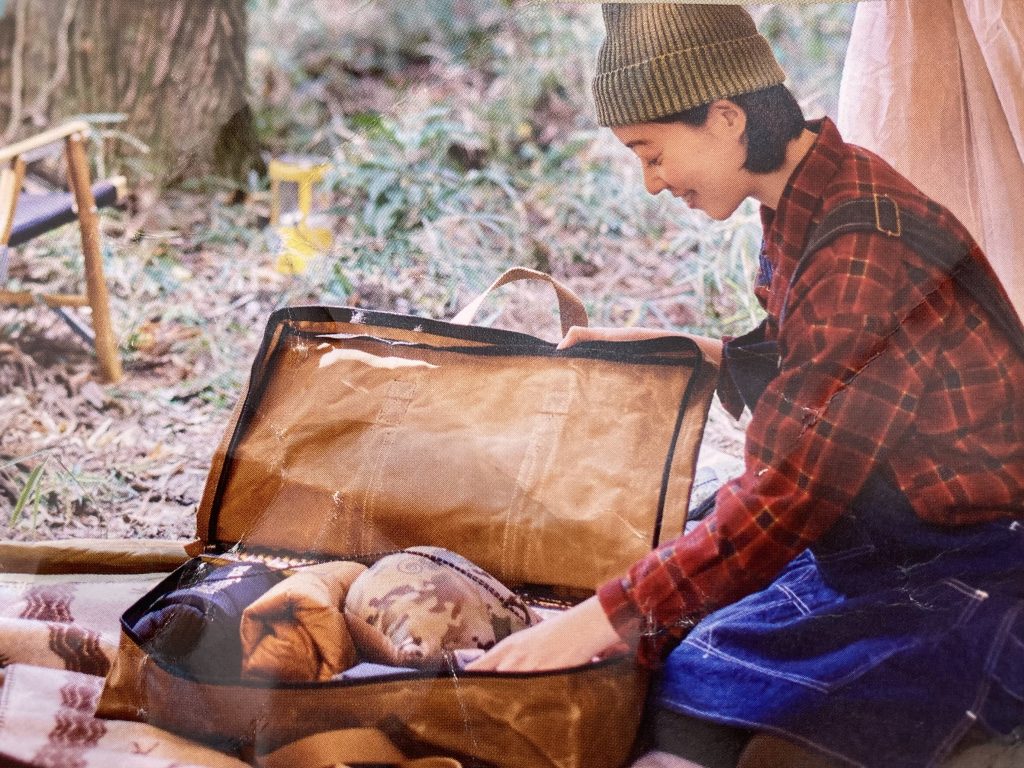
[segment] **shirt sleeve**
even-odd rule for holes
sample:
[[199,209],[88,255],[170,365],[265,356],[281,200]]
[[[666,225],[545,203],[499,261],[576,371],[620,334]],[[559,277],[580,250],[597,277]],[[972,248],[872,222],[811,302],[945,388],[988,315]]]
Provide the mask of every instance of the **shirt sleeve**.
[[[742,415],[745,405],[742,397],[729,370],[729,358],[723,353],[719,366],[719,376],[715,391],[724,410],[735,419],[739,419]],[[723,347],[735,337],[729,336],[722,336]]]
[[718,491],[715,511],[692,531],[655,550],[632,567],[626,576],[605,583],[597,594],[614,628],[638,647],[641,663],[652,664],[702,616],[767,585],[791,559],[826,532],[846,509],[871,472],[907,431],[924,388],[919,375],[920,354],[912,345],[919,332],[942,319],[931,317],[929,305],[907,289],[900,244],[869,232],[843,235],[815,254],[811,265],[794,287],[779,335],[781,370],[760,399],[747,432],[744,473]]

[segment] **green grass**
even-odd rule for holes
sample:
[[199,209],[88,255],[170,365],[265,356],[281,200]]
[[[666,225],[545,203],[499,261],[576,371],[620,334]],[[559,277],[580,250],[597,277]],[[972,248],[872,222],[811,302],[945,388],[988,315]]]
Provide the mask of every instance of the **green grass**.
[[[265,224],[269,208],[265,181],[253,180],[246,206],[227,206],[217,179],[200,179],[194,188],[165,196],[137,217],[105,212],[105,265],[127,378],[97,406],[79,393],[93,362],[82,349],[76,357],[48,338],[67,339],[66,329],[41,337],[35,328],[46,312],[0,315],[0,332],[38,359],[26,374],[16,363],[0,369],[0,381],[15,381],[15,393],[5,406],[20,409],[23,422],[0,434],[0,518],[12,532],[26,537],[64,524],[72,530],[188,535],[201,480],[227,415],[242,389],[268,313],[286,304],[353,303],[440,318],[449,317],[510,265],[538,267],[568,284],[584,299],[593,325],[631,325],[681,329],[708,335],[735,334],[752,327],[763,315],[752,293],[761,233],[755,205],[745,205],[727,222],[712,222],[674,199],[647,195],[634,157],[594,122],[588,87],[602,30],[597,4],[476,2],[364,3],[325,3],[312,0],[250,0],[250,68],[253,104],[261,140],[272,154],[312,152],[330,158],[322,208],[329,216],[335,241],[302,275],[282,276],[272,269],[281,239]],[[752,7],[808,109],[828,109],[834,101],[852,5]],[[73,227],[32,244],[10,286],[62,290],[80,287],[81,263]],[[28,424],[41,409],[36,391],[49,386],[73,406],[67,434]],[[482,311],[482,322],[521,322],[515,289],[506,289]],[[533,324],[553,329],[554,302],[546,293]]]

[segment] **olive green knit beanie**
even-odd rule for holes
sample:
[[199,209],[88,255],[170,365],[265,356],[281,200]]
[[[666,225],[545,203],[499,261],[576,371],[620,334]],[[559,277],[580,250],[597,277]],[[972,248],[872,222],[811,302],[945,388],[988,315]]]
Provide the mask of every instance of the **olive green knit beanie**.
[[761,36],[748,12],[737,5],[707,5],[683,3],[606,3],[602,5],[606,34],[598,58],[597,72],[592,85],[600,125],[613,126],[640,123],[667,116],[722,98],[727,98],[782,83],[786,75],[775,59],[767,40]]

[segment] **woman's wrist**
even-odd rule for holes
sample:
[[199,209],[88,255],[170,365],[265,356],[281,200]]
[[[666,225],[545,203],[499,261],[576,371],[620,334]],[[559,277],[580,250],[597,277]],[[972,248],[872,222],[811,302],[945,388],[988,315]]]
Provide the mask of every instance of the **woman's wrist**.
[[580,623],[580,629],[587,632],[597,649],[595,653],[624,640],[611,622],[602,605],[598,596],[594,595],[578,605],[573,610],[579,614]]

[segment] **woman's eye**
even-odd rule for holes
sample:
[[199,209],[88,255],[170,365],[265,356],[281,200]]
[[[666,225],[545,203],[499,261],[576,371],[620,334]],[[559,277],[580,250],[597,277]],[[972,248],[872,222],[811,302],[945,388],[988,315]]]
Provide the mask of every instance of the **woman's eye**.
[[660,155],[647,161],[646,165],[651,168],[660,166],[662,159]]

